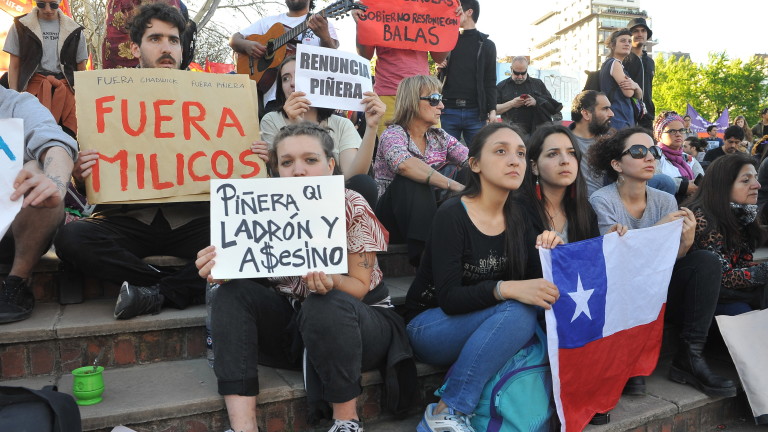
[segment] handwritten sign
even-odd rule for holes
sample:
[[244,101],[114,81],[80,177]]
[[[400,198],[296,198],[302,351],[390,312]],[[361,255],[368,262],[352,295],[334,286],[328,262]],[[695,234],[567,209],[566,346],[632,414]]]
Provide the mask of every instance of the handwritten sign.
[[76,73],[78,88],[76,107],[78,115],[78,139],[82,149],[97,149],[100,157],[86,183],[89,203],[189,201],[208,200],[209,180],[261,177],[266,175],[263,163],[250,149],[250,144],[259,137],[255,90],[247,76],[231,74],[195,74],[183,71],[164,69],[112,69]]
[[453,50],[457,42],[459,31],[459,17],[455,15],[456,8],[460,4],[458,0],[363,0],[363,4],[369,7],[360,13],[357,29],[358,43],[364,45],[408,49],[420,51],[429,51],[444,52]]
[[309,271],[323,271],[330,274],[347,273],[346,228],[343,176],[323,176],[262,179],[253,181],[243,180],[212,180],[210,192],[211,200],[211,242],[217,249],[216,263],[212,270],[213,278],[226,279],[307,275]]
[[23,119],[0,119],[0,238],[3,237],[20,210],[23,199],[19,198],[15,202],[9,199],[14,189],[13,184],[23,166],[24,152],[24,144]]
[[295,79],[295,86],[297,91],[305,92],[312,105],[316,107],[329,108],[354,111],[360,111],[364,108],[361,104],[364,92],[372,91],[372,84],[370,70],[370,61],[358,55],[328,48],[299,44],[297,48],[297,61]]

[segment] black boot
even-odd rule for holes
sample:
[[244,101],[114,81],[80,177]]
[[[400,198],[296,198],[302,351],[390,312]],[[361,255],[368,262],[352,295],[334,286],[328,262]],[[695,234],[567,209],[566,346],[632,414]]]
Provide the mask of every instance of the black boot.
[[622,394],[627,395],[645,395],[646,391],[646,385],[644,376],[637,376],[635,377],[630,377],[624,387]]
[[733,381],[718,375],[711,371],[702,355],[704,346],[704,342],[696,342],[682,341],[672,364],[669,374],[669,378],[674,381],[685,384],[686,383],[690,384],[704,393],[709,396],[731,397],[736,396],[736,388]]

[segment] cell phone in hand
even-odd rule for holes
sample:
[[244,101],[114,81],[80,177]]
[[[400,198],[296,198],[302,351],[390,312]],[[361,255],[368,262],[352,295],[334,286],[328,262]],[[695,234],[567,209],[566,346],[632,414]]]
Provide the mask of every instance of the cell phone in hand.
[[523,94],[519,96],[521,97],[520,98],[524,100],[529,98],[530,96],[527,94]]

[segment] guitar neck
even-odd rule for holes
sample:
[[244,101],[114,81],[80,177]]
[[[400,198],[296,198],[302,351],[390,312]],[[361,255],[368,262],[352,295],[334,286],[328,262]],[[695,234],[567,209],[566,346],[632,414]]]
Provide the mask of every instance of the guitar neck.
[[[306,30],[308,26],[308,19],[300,24],[293,28],[288,31],[282,35],[275,39],[274,50],[288,43],[294,39],[300,34]],[[318,13],[324,17],[325,10]]]

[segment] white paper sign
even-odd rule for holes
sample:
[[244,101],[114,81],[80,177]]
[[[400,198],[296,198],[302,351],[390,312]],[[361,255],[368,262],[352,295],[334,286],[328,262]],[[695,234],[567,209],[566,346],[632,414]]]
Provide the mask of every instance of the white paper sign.
[[211,180],[211,244],[216,247],[216,256],[212,274],[215,279],[228,279],[306,275],[309,271],[323,271],[329,274],[347,273],[347,265],[344,176],[320,176],[260,179]]
[[298,44],[296,55],[295,90],[306,93],[306,97],[314,107],[358,111],[362,111],[364,107],[361,103],[364,93],[372,90],[372,84],[370,70],[370,61],[358,55],[338,50],[302,44]]
[[13,184],[15,179],[23,167],[24,157],[23,119],[0,119],[0,238],[3,237],[21,208],[23,197],[11,202],[10,197],[14,189]]

